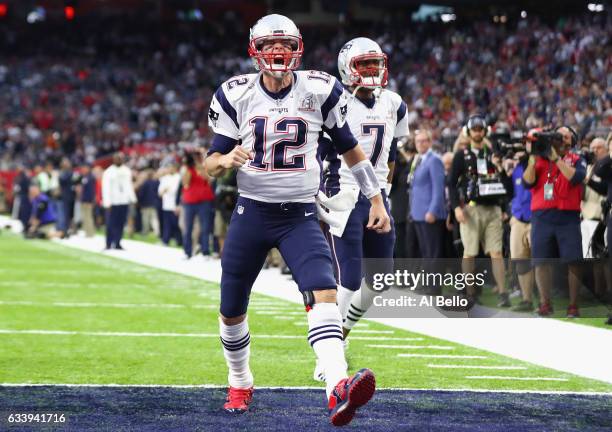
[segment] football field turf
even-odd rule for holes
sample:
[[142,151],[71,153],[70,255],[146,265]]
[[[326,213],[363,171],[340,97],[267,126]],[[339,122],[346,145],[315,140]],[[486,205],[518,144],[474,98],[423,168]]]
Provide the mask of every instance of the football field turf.
[[[16,236],[3,234],[0,240],[0,384],[174,385],[200,385],[225,386],[227,373],[218,336],[218,311],[219,285],[190,277],[147,267],[103,255],[79,251],[54,243],[23,240]],[[357,326],[351,335],[348,359],[351,371],[366,366],[376,371],[378,388],[383,389],[529,391],[612,392],[612,385],[545,368],[447,341],[388,327],[368,321]],[[322,385],[311,380],[314,356],[306,340],[307,323],[303,306],[253,293],[249,313],[249,321],[252,337],[251,365],[257,387],[319,387],[308,408],[324,414]],[[54,391],[68,398],[79,398],[91,388],[50,387],[21,389],[5,386],[0,389],[0,400],[6,406],[27,396],[44,395],[44,400],[53,400]],[[381,392],[379,402],[388,399],[387,408],[411,401],[409,406],[432,410],[444,400],[455,400],[452,393],[441,392],[439,400],[426,392],[421,400],[418,392]],[[485,404],[504,397],[526,401],[534,397],[551,402],[564,395],[513,395],[494,393],[461,393],[459,410],[469,410],[470,395]],[[152,387],[150,398],[163,401],[165,392],[175,391],[193,403],[194,392],[205,392],[206,407],[222,403],[223,395],[219,389],[167,389]],[[145,389],[116,388],[117,398],[142,400]],[[602,418],[599,408],[611,402],[610,395],[588,400],[587,410],[595,410],[597,420]],[[281,390],[269,390],[259,401],[281,394]],[[112,397],[105,393],[96,403],[110,403]],[[303,389],[290,396],[299,399],[300,392],[313,393],[312,389]],[[589,399],[587,395],[560,400],[565,401]],[[97,387],[89,392],[102,392],[104,388]],[[37,405],[24,399],[23,404]]]

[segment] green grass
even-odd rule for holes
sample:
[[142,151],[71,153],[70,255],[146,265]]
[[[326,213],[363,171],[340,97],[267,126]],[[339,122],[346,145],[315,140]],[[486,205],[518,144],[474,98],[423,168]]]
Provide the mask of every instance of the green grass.
[[[45,241],[25,241],[15,236],[3,235],[0,241],[0,330],[55,330],[85,332],[150,333],[205,333],[211,337],[157,337],[19,334],[0,333],[0,383],[19,383],[220,384],[226,384],[227,372],[218,337],[217,310],[220,286],[193,278],[119,260],[100,254],[87,253]],[[373,323],[367,322],[353,332],[348,359],[352,370],[366,365],[374,370],[380,387],[517,390],[612,391],[612,385],[548,369],[469,347]],[[249,317],[252,339],[251,364],[258,386],[317,386],[311,377],[315,357],[306,340],[306,315],[300,305],[253,293]],[[523,366],[524,370],[431,369],[428,364]],[[469,375],[500,375],[507,376],[563,378],[568,381],[470,380]],[[487,356],[485,359],[399,358],[398,352]],[[371,344],[400,345],[439,345],[453,348],[449,350],[425,349],[385,350],[367,347]],[[393,331],[389,334],[359,333],[358,329]],[[257,335],[284,335],[295,337],[288,339],[266,339]],[[391,337],[397,340],[378,341],[358,339],[378,336]],[[402,341],[403,338],[423,338],[418,341]],[[158,305],[177,305],[171,308]]]

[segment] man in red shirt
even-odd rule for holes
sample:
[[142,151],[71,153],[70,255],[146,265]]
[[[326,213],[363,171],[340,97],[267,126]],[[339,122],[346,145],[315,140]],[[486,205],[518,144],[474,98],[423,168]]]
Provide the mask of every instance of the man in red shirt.
[[532,215],[532,255],[536,260],[535,276],[540,293],[541,303],[537,313],[541,316],[547,316],[553,313],[550,297],[552,274],[551,261],[545,259],[558,258],[568,264],[569,272],[568,276],[570,303],[567,312],[568,317],[579,317],[577,302],[580,283],[580,269],[578,263],[583,257],[580,224],[580,206],[582,194],[582,182],[586,174],[586,162],[578,155],[570,152],[571,147],[577,145],[577,135],[570,127],[562,126],[556,130],[563,138],[561,143],[553,145],[547,157],[531,155],[523,176],[524,183],[532,189],[532,201],[531,205]]
[[186,153],[184,160],[184,165],[181,170],[182,192],[182,199],[184,214],[184,221],[185,229],[183,239],[183,248],[187,259],[193,256],[192,237],[195,219],[197,216],[200,226],[200,230],[198,239],[199,247],[199,252],[206,257],[210,255],[209,244],[209,238],[212,231],[212,220],[211,216],[214,211],[214,193],[209,182],[209,177],[203,164],[202,155],[199,153]]

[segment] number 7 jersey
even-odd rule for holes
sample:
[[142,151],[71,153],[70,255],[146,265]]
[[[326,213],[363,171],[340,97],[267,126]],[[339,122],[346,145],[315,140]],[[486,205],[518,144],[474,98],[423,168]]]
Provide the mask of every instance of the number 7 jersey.
[[[348,104],[348,111],[347,122],[353,134],[357,139],[361,147],[373,166],[381,189],[385,188],[389,171],[388,162],[395,161],[395,155],[394,140],[409,135],[407,116],[407,107],[398,94],[389,90],[382,89],[378,95],[370,101],[363,102],[356,97],[350,96]],[[357,184],[350,170],[342,157],[339,169],[340,187],[357,187]]]
[[[294,71],[292,85],[276,94],[270,93],[263,85],[261,73],[238,76],[230,79],[220,86],[213,97],[209,111],[209,125],[215,133],[229,138],[232,145],[211,148],[210,153],[219,152],[225,154],[232,150],[234,139],[246,150],[254,153],[254,158],[243,165],[238,172],[237,179],[239,192],[241,196],[264,202],[314,202],[319,187],[321,166],[317,156],[318,140],[323,131],[333,133],[343,129],[347,112],[347,96],[341,84],[331,75],[318,71]],[[346,132],[342,143],[335,143],[340,153],[356,146],[356,141],[345,127]]]

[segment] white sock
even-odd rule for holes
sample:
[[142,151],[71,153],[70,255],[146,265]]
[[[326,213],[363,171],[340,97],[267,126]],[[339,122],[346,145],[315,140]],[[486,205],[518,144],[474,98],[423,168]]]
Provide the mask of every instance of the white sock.
[[358,322],[367,311],[371,305],[375,296],[381,294],[369,288],[363,283],[359,290],[352,297],[352,299],[347,311],[346,318],[343,324],[345,328],[350,329]]
[[337,290],[337,300],[339,311],[341,315],[343,326],[345,323],[348,309],[352,298],[354,294],[354,291],[348,289],[342,286],[338,285]]
[[227,326],[219,317],[220,332],[220,336],[227,365],[229,369],[228,379],[230,387],[241,388],[249,388],[253,386],[253,376],[249,367],[250,347],[250,334],[247,319],[237,325]]
[[342,342],[342,330],[340,313],[338,307],[335,303],[316,303],[307,314],[309,327],[308,340],[312,347],[324,372],[326,381],[326,392],[328,400],[333,389],[340,380],[347,377],[347,364],[344,356],[344,352]]

